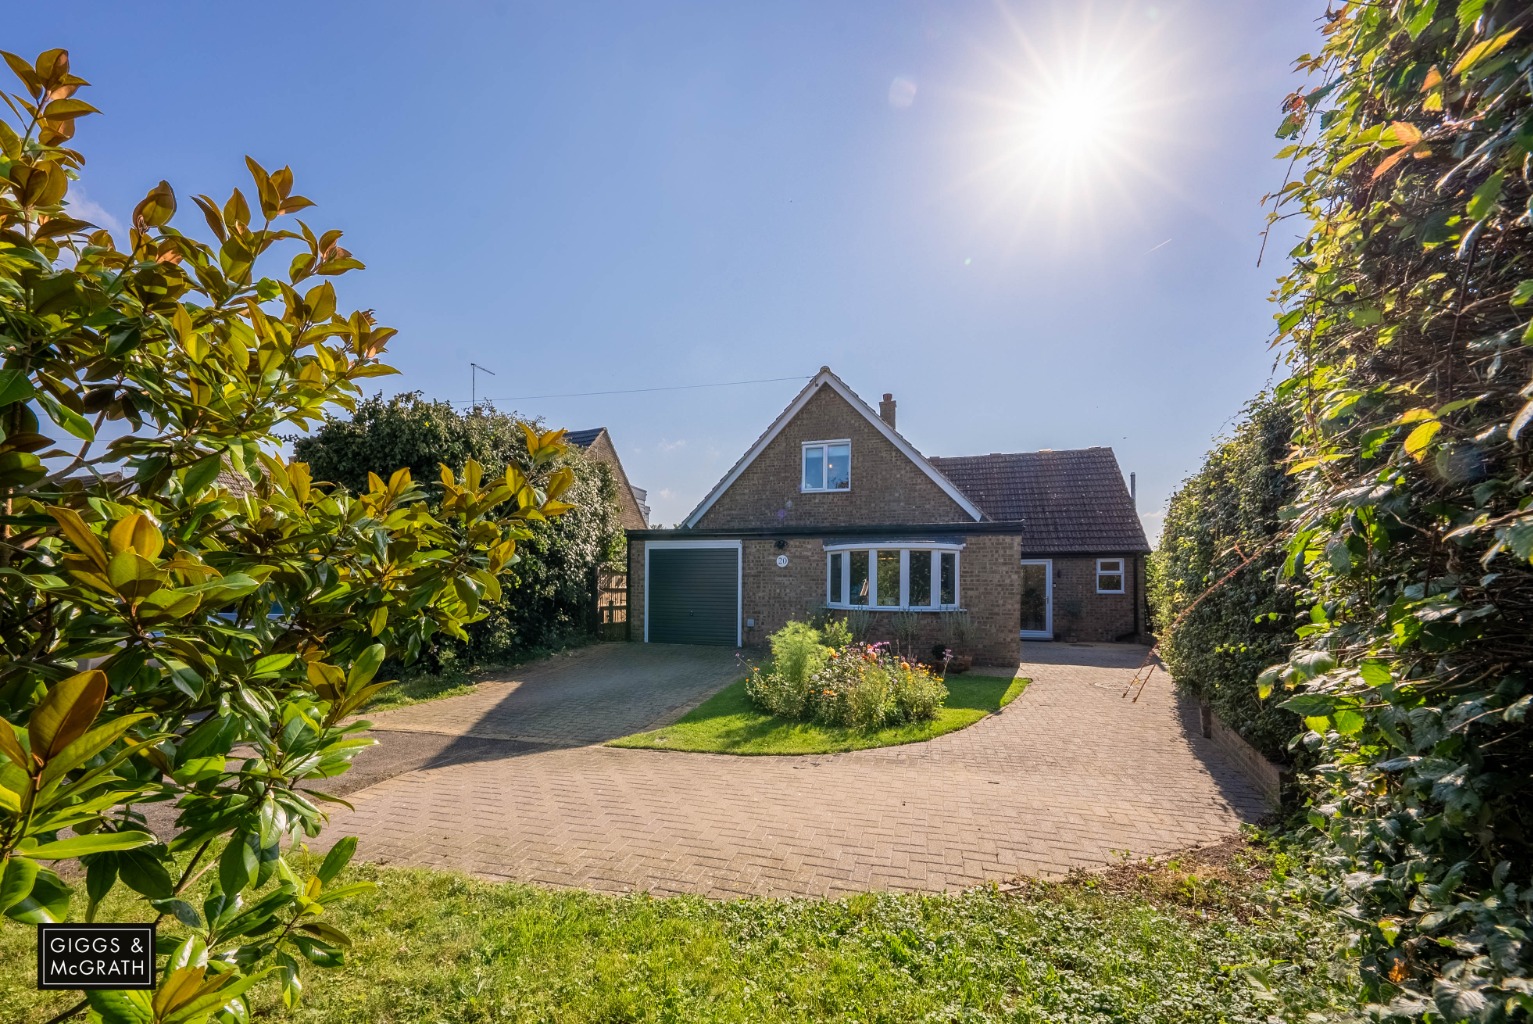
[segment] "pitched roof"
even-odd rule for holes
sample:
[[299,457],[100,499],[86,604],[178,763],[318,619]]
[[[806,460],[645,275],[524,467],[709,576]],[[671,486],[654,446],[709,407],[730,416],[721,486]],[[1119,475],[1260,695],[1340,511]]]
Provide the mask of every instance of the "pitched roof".
[[1148,552],[1150,547],[1112,449],[1104,446],[1083,449],[933,458],[928,460],[980,507],[991,520],[1023,523],[1024,554]]
[[705,513],[822,387],[828,386],[858,412],[977,522],[985,517],[983,512],[910,443],[883,419],[825,365],[820,370],[746,452],[683,521],[682,527],[694,527]]
[[566,431],[565,440],[583,449],[590,447],[605,429],[604,427]]

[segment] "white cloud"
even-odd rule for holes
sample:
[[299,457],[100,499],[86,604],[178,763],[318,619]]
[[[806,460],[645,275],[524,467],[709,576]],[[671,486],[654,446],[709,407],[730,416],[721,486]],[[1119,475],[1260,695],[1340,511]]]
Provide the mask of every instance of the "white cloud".
[[88,196],[80,185],[77,183],[71,187],[68,199],[68,211],[71,216],[91,223],[117,234],[124,232],[124,226],[118,219]]
[[888,102],[891,107],[897,109],[904,109],[910,107],[915,101],[917,90],[917,84],[912,79],[901,76],[893,79],[890,85],[888,93]]
[[662,440],[657,445],[660,451],[668,453],[684,448],[688,442],[684,439],[673,441]]

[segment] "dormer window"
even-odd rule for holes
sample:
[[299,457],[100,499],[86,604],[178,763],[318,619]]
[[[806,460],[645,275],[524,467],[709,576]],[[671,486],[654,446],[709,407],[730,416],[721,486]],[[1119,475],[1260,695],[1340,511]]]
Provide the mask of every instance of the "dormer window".
[[848,491],[850,487],[850,456],[851,444],[849,440],[807,441],[803,444],[801,492],[821,492]]

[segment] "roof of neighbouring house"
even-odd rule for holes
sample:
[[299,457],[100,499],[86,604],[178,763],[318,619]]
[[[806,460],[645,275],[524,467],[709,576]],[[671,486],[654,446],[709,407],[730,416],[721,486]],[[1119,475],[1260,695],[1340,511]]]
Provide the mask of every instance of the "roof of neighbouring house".
[[1112,449],[1103,446],[1083,449],[932,458],[928,461],[996,522],[1023,522],[1024,554],[1149,552],[1149,544]]
[[567,431],[565,438],[568,442],[584,449],[589,447],[606,428],[598,427],[596,428]]
[[[608,442],[613,469],[617,472],[621,483],[626,485],[633,501],[633,508],[639,520],[637,525],[630,522],[630,526],[637,528],[647,527],[651,511],[646,501],[647,492],[632,485],[628,480],[609,433]],[[605,427],[565,431],[565,441],[584,450],[590,450],[599,437],[607,432]],[[605,460],[606,456],[599,450],[598,454]]]

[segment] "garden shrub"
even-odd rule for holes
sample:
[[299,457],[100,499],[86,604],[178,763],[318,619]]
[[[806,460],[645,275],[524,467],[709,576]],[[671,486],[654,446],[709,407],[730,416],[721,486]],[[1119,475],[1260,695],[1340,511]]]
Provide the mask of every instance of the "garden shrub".
[[933,718],[947,697],[946,685],[929,671],[904,659],[881,644],[854,644],[833,653],[822,668],[809,680],[805,717],[828,725],[842,725],[866,731]]
[[789,622],[769,639],[772,652],[775,672],[793,685],[806,685],[808,679],[822,668],[832,650],[824,644],[821,631],[805,622]]
[[870,731],[890,725],[932,719],[947,696],[946,687],[938,677],[892,653],[886,644],[863,645],[852,642],[846,624],[833,620],[820,629],[803,622],[790,622],[769,639],[774,659],[768,670],[753,669],[746,680],[746,693],[757,706],[778,716]]
[[1290,570],[1313,607],[1298,650],[1261,680],[1303,718],[1320,764],[1307,782],[1317,852],[1335,871],[1335,900],[1359,929],[1364,976],[1388,1019],[1527,1021],[1533,1012],[1533,635],[1533,242],[1529,164],[1533,148],[1533,11],[1525,0],[1402,0],[1332,7],[1322,48],[1299,65],[1323,77],[1317,90],[1289,97],[1283,126],[1296,176],[1279,192],[1273,218],[1299,214],[1311,223],[1278,290],[1278,327],[1292,372],[1278,392],[1298,410],[1294,471],[1301,489],[1291,510]]
[[1209,453],[1198,472],[1183,483],[1170,500],[1159,545],[1149,562],[1148,590],[1156,627],[1158,652],[1180,689],[1211,705],[1223,721],[1272,760],[1288,760],[1288,742],[1303,729],[1299,718],[1273,701],[1260,701],[1254,680],[1265,667],[1285,657],[1294,644],[1295,604],[1292,589],[1280,580],[1283,561],[1280,514],[1296,489],[1284,466],[1294,422],[1286,410],[1267,395],[1250,402],[1234,434]]
[[359,402],[350,417],[331,416],[309,436],[294,439],[295,454],[308,461],[316,478],[334,482],[354,491],[366,485],[369,472],[383,473],[386,466],[406,466],[421,480],[434,480],[437,460],[474,459],[495,473],[514,465],[538,480],[567,467],[575,477],[563,498],[574,507],[560,517],[538,524],[518,548],[519,559],[503,570],[503,597],[482,603],[483,618],[466,628],[466,639],[439,636],[426,650],[427,666],[435,670],[502,663],[589,636],[593,628],[596,571],[600,565],[623,563],[625,542],[617,499],[617,484],[608,466],[570,447],[550,466],[535,468],[529,464],[524,419],[485,407],[463,414],[447,402],[426,400],[415,392],[386,398],[375,395]]

